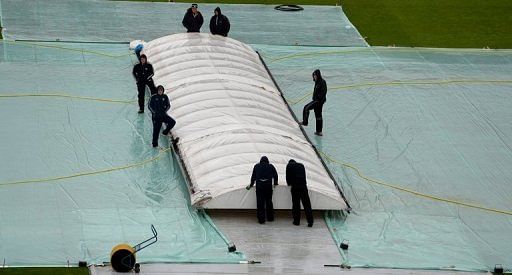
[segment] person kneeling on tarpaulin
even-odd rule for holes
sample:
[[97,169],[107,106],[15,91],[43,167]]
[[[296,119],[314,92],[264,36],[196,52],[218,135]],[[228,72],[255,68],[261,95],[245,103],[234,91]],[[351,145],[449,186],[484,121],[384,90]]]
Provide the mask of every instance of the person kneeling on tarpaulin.
[[164,88],[161,84],[157,88],[157,94],[153,95],[150,100],[149,104],[149,108],[152,113],[153,127],[153,138],[152,143],[153,147],[158,147],[158,137],[163,123],[165,123],[167,126],[162,133],[164,135],[168,135],[170,131],[175,125],[176,121],[167,114],[167,112],[170,108],[170,103],[168,97],[164,93]]

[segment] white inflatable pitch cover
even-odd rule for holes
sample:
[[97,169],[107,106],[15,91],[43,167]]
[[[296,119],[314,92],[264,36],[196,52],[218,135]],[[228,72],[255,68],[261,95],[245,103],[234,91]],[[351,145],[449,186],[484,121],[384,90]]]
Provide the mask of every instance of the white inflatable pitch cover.
[[162,37],[147,43],[143,51],[155,69],[154,80],[156,85],[163,85],[171,103],[169,114],[178,122],[171,133],[175,137],[180,137],[177,146],[186,172],[189,178],[191,201],[194,206],[213,209],[256,209],[255,187],[248,191],[244,188],[249,184],[253,168],[262,156],[267,156],[279,173],[279,185],[275,187],[273,195],[274,209],[291,209],[291,199],[290,188],[286,184],[285,171],[288,160],[293,159],[305,165],[310,198],[313,210],[340,209],[347,209],[346,203],[311,145],[305,137],[291,113],[257,53],[247,45],[233,39],[220,36],[201,33],[184,33]]

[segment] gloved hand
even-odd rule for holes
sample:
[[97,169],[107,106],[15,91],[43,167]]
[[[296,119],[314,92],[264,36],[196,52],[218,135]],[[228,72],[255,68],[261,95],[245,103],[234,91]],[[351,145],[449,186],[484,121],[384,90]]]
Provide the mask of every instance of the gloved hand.
[[250,190],[251,189],[251,185],[247,185],[249,186],[246,186],[246,190]]

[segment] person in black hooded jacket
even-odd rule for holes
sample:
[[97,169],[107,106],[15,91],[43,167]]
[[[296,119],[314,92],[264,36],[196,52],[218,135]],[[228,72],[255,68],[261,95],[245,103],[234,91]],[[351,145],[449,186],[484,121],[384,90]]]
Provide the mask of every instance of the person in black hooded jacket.
[[215,15],[211,17],[210,24],[210,30],[212,34],[217,35],[221,35],[225,37],[227,37],[228,33],[230,29],[230,24],[229,20],[226,16],[222,14],[221,10],[218,6],[214,11]]
[[204,21],[201,13],[197,10],[198,6],[197,4],[192,4],[191,8],[189,8],[185,14],[183,19],[182,22],[183,26],[186,28],[188,33],[193,32],[200,32],[200,28],[202,27]]
[[313,217],[310,199],[309,197],[307,185],[306,174],[304,165],[301,163],[297,163],[295,160],[291,159],[287,165],[286,170],[286,181],[288,186],[291,186],[292,203],[292,207],[293,225],[300,225],[301,213],[301,201],[305,211],[306,217],[308,223],[308,227],[313,227]]
[[322,78],[320,70],[316,69],[312,75],[315,83],[314,90],[311,102],[305,105],[303,111],[303,121],[299,124],[306,126],[308,125],[309,110],[314,109],[316,120],[316,130],[315,135],[323,136],[322,130],[323,126],[322,109],[323,105],[326,101],[327,88],[326,81]]
[[168,135],[169,131],[176,125],[176,121],[167,114],[167,112],[170,108],[170,103],[167,95],[164,94],[164,88],[161,84],[157,88],[157,94],[153,95],[150,100],[149,104],[149,108],[152,113],[153,129],[153,136],[152,143],[153,147],[158,147],[158,137],[163,123],[165,123],[167,126],[162,133],[164,135]]
[[257,218],[259,223],[261,224],[265,223],[265,219],[270,222],[274,220],[274,212],[272,199],[273,191],[272,180],[274,185],[278,185],[278,175],[275,167],[271,164],[266,156],[262,156],[259,163],[254,166],[250,184],[245,188],[248,190],[256,184],[257,212]]
[[145,54],[141,54],[140,57],[140,63],[136,64],[133,69],[132,73],[136,81],[138,91],[138,95],[139,113],[144,113],[144,105],[145,89],[147,85],[150,90],[151,95],[156,94],[156,89],[152,78],[154,74],[153,66],[147,62],[147,58]]

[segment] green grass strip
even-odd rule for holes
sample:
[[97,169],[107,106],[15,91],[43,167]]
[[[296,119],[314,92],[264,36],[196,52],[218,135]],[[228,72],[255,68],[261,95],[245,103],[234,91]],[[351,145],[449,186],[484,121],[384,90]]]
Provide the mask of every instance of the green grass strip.
[[349,18],[371,46],[391,46],[458,48],[512,48],[512,34],[511,30],[512,22],[512,1],[507,0],[371,0],[342,0],[342,7]]

